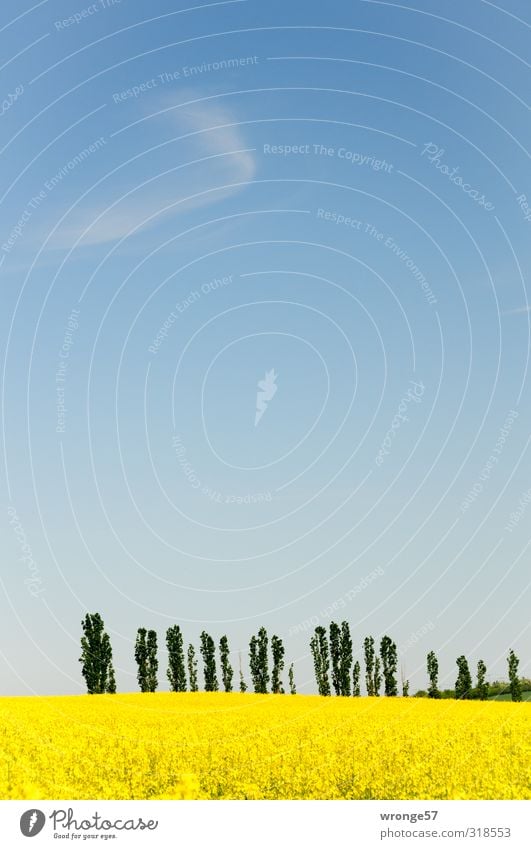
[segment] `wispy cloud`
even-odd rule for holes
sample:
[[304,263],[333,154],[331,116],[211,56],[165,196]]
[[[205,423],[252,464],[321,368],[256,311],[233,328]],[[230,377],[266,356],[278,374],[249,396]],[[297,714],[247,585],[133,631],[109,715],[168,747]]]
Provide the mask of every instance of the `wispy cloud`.
[[[102,201],[73,212],[53,239],[52,248],[70,247],[80,237],[83,247],[117,240],[133,232],[155,227],[168,217],[180,215],[196,208],[218,204],[244,188],[235,184],[244,184],[255,175],[255,159],[237,123],[237,119],[232,111],[209,101],[204,101],[184,108],[163,112],[164,131],[168,138],[181,137],[181,141],[165,146],[153,154],[146,154],[151,166],[146,172],[146,164],[140,160],[127,175],[129,181],[125,187],[120,177],[120,190],[103,185],[100,192]],[[161,123],[152,118],[152,122],[141,123],[143,134],[147,124],[150,128],[149,136],[144,139],[144,148],[148,149],[161,139],[153,134],[153,127],[160,131]],[[181,167],[185,162],[194,164]],[[122,201],[116,199],[126,194]]]
[[531,312],[531,305],[528,304],[514,309],[508,310],[502,312],[503,315],[508,315],[525,314]]

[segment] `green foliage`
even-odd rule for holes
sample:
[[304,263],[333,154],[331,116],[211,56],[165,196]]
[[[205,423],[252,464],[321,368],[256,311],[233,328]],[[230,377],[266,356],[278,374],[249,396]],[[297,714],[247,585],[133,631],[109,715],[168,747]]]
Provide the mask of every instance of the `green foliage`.
[[438,686],[438,677],[439,667],[437,658],[434,652],[431,650],[427,656],[427,670],[430,681],[430,685],[428,689],[428,694],[430,698],[439,699],[441,696]]
[[356,661],[353,666],[352,689],[352,695],[355,697],[359,697],[361,693],[360,692],[360,684],[361,670],[360,665],[358,661]]
[[112,694],[116,694],[116,686],[115,673],[114,668],[112,663],[113,662],[109,663],[108,676],[108,680],[106,690],[107,693]]
[[409,682],[410,681],[406,680],[402,682],[402,696],[404,697],[408,697],[409,695]]
[[343,621],[341,624],[340,643],[339,682],[340,680],[340,696],[351,696],[351,672],[353,657],[353,646],[350,632],[350,628],[347,622]]
[[198,672],[197,674],[198,663],[196,657],[194,646],[189,643],[187,651],[187,662],[190,692],[198,692]]
[[368,696],[375,696],[374,677],[375,658],[374,639],[372,636],[367,636],[364,641],[364,647],[365,665],[366,673],[365,678],[367,693]]
[[81,655],[79,659],[82,664],[82,674],[85,680],[88,694],[116,693],[116,686],[112,664],[112,650],[108,634],[104,630],[104,623],[100,613],[86,614],[82,622],[83,635],[81,639]]
[[273,660],[272,679],[272,692],[277,694],[284,692],[281,678],[281,674],[284,667],[284,657],[285,651],[282,639],[273,634],[271,641],[271,645]]
[[141,692],[148,692],[147,681],[147,653],[146,638],[147,632],[145,628],[138,628],[135,644],[135,660],[137,664],[137,679],[139,686]]
[[155,692],[158,686],[158,680],[157,675],[158,669],[157,646],[157,633],[153,630],[149,630],[147,636],[147,649],[148,671],[148,692]]
[[231,692],[232,690],[233,669],[229,661],[229,650],[228,637],[225,635],[220,638],[220,654],[222,674],[222,679],[225,692]]
[[380,672],[380,659],[376,655],[374,663],[374,680],[373,684],[374,692],[374,696],[379,696],[381,687],[382,679]]
[[385,695],[389,697],[398,695],[398,688],[396,676],[397,666],[397,649],[396,644],[392,641],[390,637],[386,635],[382,639],[380,645],[380,654],[382,662],[384,682],[384,689]]
[[264,694],[268,692],[269,677],[268,664],[268,638],[266,629],[262,626],[259,630],[257,636],[253,635],[250,642],[250,652],[249,656],[251,676],[255,693],[260,693]]
[[521,683],[518,677],[518,672],[519,660],[512,648],[507,659],[509,676],[511,698],[513,702],[522,702],[522,692]]
[[289,667],[288,676],[290,691],[291,696],[296,694],[296,688],[294,676],[294,665],[292,662]]
[[258,653],[258,640],[255,634],[251,638],[249,646],[249,663],[251,678],[255,694],[259,692],[260,683]]
[[179,625],[169,627],[166,634],[166,642],[168,653],[168,665],[167,674],[171,690],[175,692],[184,692],[187,688],[185,662],[183,637]]
[[329,677],[330,661],[329,648],[326,633],[326,629],[322,626],[315,627],[315,632],[310,644],[312,654],[314,663],[315,676],[319,694],[327,697],[331,694]]
[[203,659],[204,669],[204,677],[205,691],[209,692],[218,691],[219,687],[216,670],[215,649],[215,643],[211,636],[206,632],[202,631],[200,638],[201,643],[200,650]]
[[329,646],[331,665],[331,680],[335,695],[341,695],[340,665],[340,656],[341,652],[340,647],[340,629],[337,623],[331,621],[329,629]]
[[334,622],[330,622],[329,635],[329,641],[331,665],[332,675],[331,673],[332,686],[336,695],[346,696],[350,696],[351,692],[352,642],[349,626],[347,622],[343,621],[340,626]]
[[455,699],[469,699],[472,688],[472,680],[468,664],[466,658],[462,655],[456,661],[458,668],[458,675],[455,687]]
[[477,695],[480,700],[486,700],[488,696],[488,684],[486,681],[486,666],[483,660],[479,660],[477,667]]
[[135,659],[138,667],[137,674],[137,678],[141,692],[155,692],[158,685],[157,673],[158,669],[157,648],[157,639],[156,632],[152,630],[148,631],[144,628],[138,628],[135,646]]

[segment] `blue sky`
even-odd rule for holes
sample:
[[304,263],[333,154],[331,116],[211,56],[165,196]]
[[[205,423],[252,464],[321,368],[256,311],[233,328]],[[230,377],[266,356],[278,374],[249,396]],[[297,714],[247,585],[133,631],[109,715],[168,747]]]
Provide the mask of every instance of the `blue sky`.
[[[529,312],[527,286],[531,192],[528,157],[529,23],[524,2],[422,3],[418,7],[379,2],[293,3],[225,2],[177,8],[171,2],[43,2],[31,7],[8,1],[2,8],[3,64],[1,230],[2,475],[1,692],[22,694],[82,692],[77,645],[84,612],[100,610],[113,639],[119,689],[135,689],[132,643],[139,625],[163,631],[176,621],[197,645],[200,630],[229,635],[235,664],[261,623],[284,639],[300,691],[313,692],[308,622],[350,621],[358,660],[365,634],[392,634],[413,690],[424,686],[426,652],[438,651],[443,684],[454,684],[457,655],[486,660],[491,680],[504,675],[509,648],[521,654],[523,674],[529,669]],[[255,426],[258,392],[264,392],[263,415]]]

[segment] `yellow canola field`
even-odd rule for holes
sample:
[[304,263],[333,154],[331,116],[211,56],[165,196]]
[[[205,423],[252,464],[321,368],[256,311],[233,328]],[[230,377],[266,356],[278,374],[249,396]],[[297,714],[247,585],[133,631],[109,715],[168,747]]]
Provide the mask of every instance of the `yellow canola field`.
[[141,693],[128,695],[0,698],[0,796],[5,799],[531,799],[530,734],[531,705],[525,703],[436,701],[408,698],[329,698],[306,696],[209,693]]

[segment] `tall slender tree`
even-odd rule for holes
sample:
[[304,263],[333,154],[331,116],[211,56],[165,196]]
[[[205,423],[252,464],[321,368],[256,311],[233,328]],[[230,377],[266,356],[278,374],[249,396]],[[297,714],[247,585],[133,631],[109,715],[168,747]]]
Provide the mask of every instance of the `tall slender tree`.
[[340,644],[340,657],[339,668],[340,690],[340,695],[345,696],[350,696],[351,692],[351,672],[353,657],[353,645],[348,622],[344,621],[341,623]]
[[116,694],[116,688],[115,671],[112,663],[110,661],[108,671],[108,678],[106,690],[107,694]]
[[147,634],[147,640],[146,644],[147,652],[147,683],[149,692],[155,692],[158,686],[158,677],[157,636],[156,632],[153,630],[149,630]]
[[455,699],[466,699],[470,698],[470,692],[472,688],[472,680],[468,663],[465,656],[461,655],[456,661],[458,668],[458,675],[455,686]]
[[87,614],[82,621],[83,636],[81,638],[81,655],[79,659],[82,665],[82,674],[85,680],[88,694],[96,694],[111,693],[116,691],[112,661],[112,649],[109,636],[104,629],[104,623],[100,613]]
[[428,695],[430,698],[437,699],[441,696],[438,686],[438,674],[439,670],[438,661],[434,651],[430,651],[427,656],[427,671],[430,682],[428,689]]
[[477,666],[477,688],[478,696],[480,700],[486,700],[488,697],[488,684],[486,681],[486,673],[487,671],[486,666],[483,660],[479,660]]
[[360,680],[361,670],[360,665],[357,660],[354,664],[353,668],[352,691],[352,695],[355,697],[359,697],[361,693],[360,690]]
[[364,641],[364,651],[366,675],[365,677],[367,693],[368,696],[375,696],[374,677],[375,658],[374,639],[372,636],[367,636]]
[[294,665],[295,664],[291,663],[288,672],[288,676],[290,691],[290,695],[296,695],[296,687],[294,675]]
[[522,694],[521,683],[518,676],[518,672],[519,660],[512,648],[507,659],[511,696],[512,702],[522,702]]
[[332,621],[329,628],[329,640],[331,667],[331,679],[334,692],[336,696],[341,694],[341,674],[340,670],[341,652],[341,638],[339,625]]
[[397,649],[396,645],[389,636],[385,635],[382,639],[380,645],[380,654],[382,663],[384,682],[384,689],[385,695],[389,697],[398,695],[398,689],[396,676],[397,666]]
[[204,677],[205,691],[209,692],[218,691],[219,687],[217,676],[215,654],[215,643],[211,636],[204,630],[200,636],[201,643],[200,648],[201,654],[203,658],[204,670]]
[[249,665],[252,684],[255,693],[260,693],[260,676],[259,671],[258,648],[258,639],[256,635],[252,635],[249,645]]
[[264,694],[268,692],[269,677],[268,664],[268,645],[269,641],[266,629],[262,626],[259,630],[257,636],[253,635],[250,641],[249,663],[250,663],[251,678],[253,683],[254,692]]
[[168,653],[168,663],[167,674],[171,690],[177,692],[181,692],[186,691],[187,686],[183,636],[179,625],[174,625],[167,629],[166,638],[166,642]]
[[225,692],[231,692],[232,690],[233,669],[229,660],[230,651],[229,650],[228,637],[225,635],[220,638],[220,655],[222,675],[222,679]]
[[198,665],[194,645],[189,643],[187,651],[187,662],[190,692],[198,692],[198,675],[197,671]]
[[158,685],[157,670],[158,672],[157,645],[157,636],[155,631],[151,630],[148,631],[142,627],[138,629],[135,645],[135,658],[137,665],[137,679],[141,692],[155,692]]
[[269,673],[268,652],[269,640],[266,629],[262,626],[258,632],[258,659],[259,667],[260,693],[267,693],[270,679]]
[[380,658],[376,654],[374,664],[374,685],[373,683],[374,691],[374,696],[379,696],[382,681],[382,677],[380,671],[381,668],[380,663]]
[[314,663],[315,676],[319,694],[325,696],[329,696],[331,692],[329,676],[330,661],[328,641],[326,633],[326,629],[322,626],[317,626],[313,637],[312,637],[310,645]]
[[142,627],[137,629],[137,634],[135,644],[135,659],[137,666],[137,679],[141,693],[148,692],[148,685],[147,681],[148,677],[147,666],[147,650],[146,639],[147,629]]
[[285,651],[282,639],[275,635],[273,635],[271,639],[271,647],[273,659],[273,664],[271,680],[272,692],[276,694],[283,693],[284,690],[281,678],[282,672],[284,668],[284,659]]

